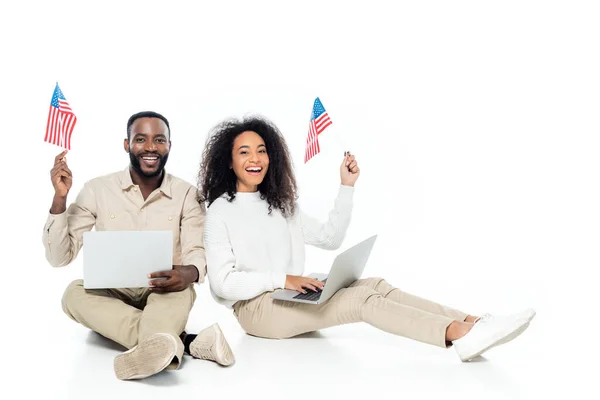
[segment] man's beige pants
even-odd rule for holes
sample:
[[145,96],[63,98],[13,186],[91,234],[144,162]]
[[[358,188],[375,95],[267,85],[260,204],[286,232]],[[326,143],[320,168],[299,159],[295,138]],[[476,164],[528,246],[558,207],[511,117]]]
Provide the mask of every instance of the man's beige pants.
[[318,305],[272,299],[270,291],[249,300],[239,301],[234,304],[234,312],[241,326],[248,334],[259,337],[279,339],[292,337],[304,333],[350,323],[365,322],[386,332],[445,348],[449,346],[446,340],[446,329],[454,321],[464,321],[468,314],[404,292],[388,284],[383,278],[370,278],[356,281],[350,287],[340,290],[325,303]]
[[178,345],[175,360],[166,368],[175,370],[180,366],[184,350],[184,346],[179,335],[184,331],[190,312],[196,298],[196,293],[192,285],[183,291],[164,293],[153,293],[147,288],[121,289],[84,289],[82,280],[75,280],[66,289],[62,299],[62,306],[65,313],[73,320],[128,349],[132,348],[145,338],[155,333],[164,333],[171,334],[176,340]]

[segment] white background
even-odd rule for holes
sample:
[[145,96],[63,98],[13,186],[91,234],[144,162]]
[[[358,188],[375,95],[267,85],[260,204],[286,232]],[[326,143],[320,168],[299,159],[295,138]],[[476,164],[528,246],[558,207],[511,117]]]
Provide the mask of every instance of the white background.
[[[2,388],[9,398],[107,398],[162,398],[174,396],[257,398],[315,396],[334,398],[536,398],[552,393],[594,398],[598,334],[599,205],[600,13],[596,1],[555,1],[281,2],[179,2],[175,1],[59,2],[3,2],[0,8],[0,66],[4,169],[1,200],[3,214],[1,315]],[[405,290],[474,313],[509,313],[533,306],[539,313],[529,329],[515,341],[490,351],[482,362],[461,364],[455,353],[389,335],[363,324],[334,328],[290,341],[268,341],[245,336],[230,311],[212,302],[207,284],[201,285],[187,328],[192,332],[219,321],[238,359],[232,369],[186,358],[182,369],[139,382],[121,382],[115,379],[111,362],[121,350],[65,317],[59,303],[66,284],[81,276],[81,258],[65,269],[52,269],[45,260],[41,238],[53,192],[48,173],[59,148],[43,142],[49,103],[57,80],[78,118],[68,159],[75,178],[70,201],[87,179],[127,167],[128,158],[122,146],[128,116],[140,110],[161,111],[171,122],[173,147],[166,169],[194,184],[207,131],[223,118],[257,112],[275,121],[284,133],[293,154],[303,207],[323,219],[332,205],[339,181],[338,167],[346,147],[355,154],[363,171],[356,187],[354,217],[343,249],[373,233],[380,234],[365,274],[382,277]],[[318,95],[335,123],[322,134],[322,152],[305,166],[303,156],[311,104]],[[326,271],[335,254],[309,249],[306,271]]]

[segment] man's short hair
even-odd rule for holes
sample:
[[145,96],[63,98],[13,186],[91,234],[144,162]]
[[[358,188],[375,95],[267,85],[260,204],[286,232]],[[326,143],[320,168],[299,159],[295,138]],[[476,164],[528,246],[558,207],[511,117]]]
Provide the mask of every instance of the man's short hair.
[[138,119],[143,118],[157,118],[162,120],[166,125],[168,129],[169,137],[169,141],[171,132],[168,120],[162,115],[158,113],[151,111],[143,111],[132,115],[129,119],[127,123],[127,139],[131,138],[130,137],[132,124]]

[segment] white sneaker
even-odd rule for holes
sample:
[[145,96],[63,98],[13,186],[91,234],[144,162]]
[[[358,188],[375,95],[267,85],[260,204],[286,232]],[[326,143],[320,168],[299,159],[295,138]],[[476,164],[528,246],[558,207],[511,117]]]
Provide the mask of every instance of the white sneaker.
[[536,313],[534,309],[530,308],[525,310],[518,313],[514,314],[517,319],[522,320],[527,322],[525,323],[530,323],[530,322],[536,315]]
[[114,370],[117,378],[121,380],[142,379],[158,373],[167,367],[176,356],[177,347],[177,343],[175,339],[172,335],[164,333],[156,333],[148,337],[131,349],[115,357],[114,362]]
[[469,332],[463,337],[452,342],[458,355],[462,361],[469,361],[496,346],[507,343],[515,338],[527,329],[531,320],[535,315],[535,311],[530,309],[508,316],[495,316],[487,314],[483,316],[477,321]]
[[[536,313],[534,309],[530,308],[517,313],[510,315],[513,317],[520,321],[521,321],[528,324],[536,315]],[[486,313],[481,316],[476,322],[490,318],[492,315],[488,313]]]
[[226,366],[232,365],[235,361],[234,355],[219,326],[217,323],[216,323],[198,333],[196,338],[190,343],[190,354],[196,358],[214,361],[221,365]]

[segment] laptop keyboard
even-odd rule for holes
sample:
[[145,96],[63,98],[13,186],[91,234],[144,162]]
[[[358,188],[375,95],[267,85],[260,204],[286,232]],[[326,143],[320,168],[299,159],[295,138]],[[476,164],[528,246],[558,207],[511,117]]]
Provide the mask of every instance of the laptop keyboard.
[[[307,293],[305,294],[301,293],[295,296],[294,295],[294,299],[298,299],[311,301],[315,301],[319,299],[322,293],[322,289],[317,289],[316,293],[310,289],[307,289]],[[326,283],[327,279],[326,279],[321,282]]]

